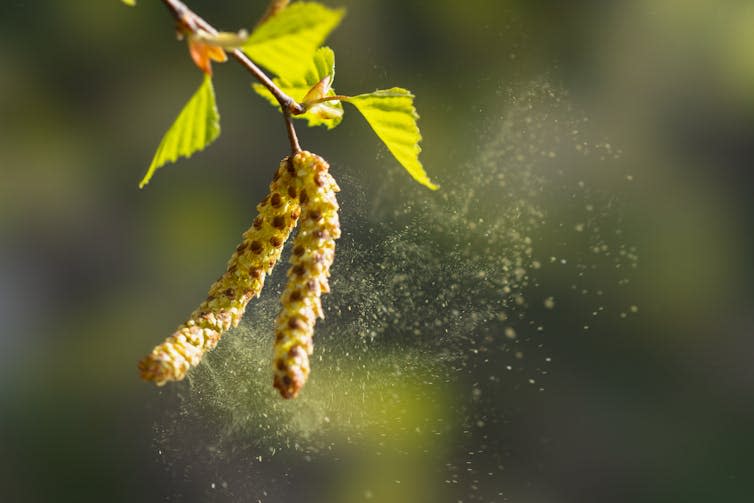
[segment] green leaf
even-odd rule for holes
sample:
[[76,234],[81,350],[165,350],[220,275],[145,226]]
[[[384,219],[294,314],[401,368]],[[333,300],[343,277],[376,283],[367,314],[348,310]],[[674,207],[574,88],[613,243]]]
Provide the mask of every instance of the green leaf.
[[330,33],[339,23],[345,13],[345,9],[332,9],[315,2],[297,2],[271,17],[254,30],[241,49],[256,62],[281,78],[294,79],[306,72],[306,66],[315,52]]
[[419,159],[421,135],[417,125],[418,116],[413,104],[414,95],[410,91],[400,88],[386,89],[343,99],[353,105],[360,111],[377,135],[385,144],[389,150],[400,163],[416,181],[429,188],[436,191],[439,187],[430,181]]
[[144,187],[150,180],[156,170],[169,162],[175,162],[179,156],[188,157],[212,143],[220,134],[219,114],[217,109],[211,76],[205,75],[203,83],[184,107],[175,121],[162,139],[146,174],[139,184],[140,189]]
[[[330,47],[321,47],[315,52],[308,65],[298,76],[292,79],[278,78],[273,79],[276,85],[286,94],[296,101],[301,103],[313,87],[321,83],[325,78],[329,78],[329,86],[331,87],[335,73],[334,53]],[[323,125],[330,129],[334,128],[342,122],[343,108],[339,101],[331,101],[317,105],[303,114],[292,117],[300,119],[307,119],[309,127]],[[256,83],[252,85],[255,91],[266,99],[274,106],[279,107],[277,100],[263,85]],[[331,88],[327,92],[326,96],[334,96],[336,92]]]
[[136,4],[136,0],[122,0],[123,3],[130,6],[135,6]]

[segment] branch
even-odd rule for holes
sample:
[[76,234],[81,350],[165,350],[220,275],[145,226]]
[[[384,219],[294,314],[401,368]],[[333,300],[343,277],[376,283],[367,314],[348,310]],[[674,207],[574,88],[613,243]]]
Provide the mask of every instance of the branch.
[[[292,122],[291,115],[298,115],[305,112],[304,107],[282,91],[270,78],[239,49],[233,49],[230,53],[232,57],[249,71],[262,85],[266,87],[277,100],[281,106],[293,154],[300,151],[295,129]],[[194,34],[202,30],[212,35],[217,35],[218,31],[211,25],[179,0],[162,0],[165,5],[171,13],[180,27],[184,27]]]

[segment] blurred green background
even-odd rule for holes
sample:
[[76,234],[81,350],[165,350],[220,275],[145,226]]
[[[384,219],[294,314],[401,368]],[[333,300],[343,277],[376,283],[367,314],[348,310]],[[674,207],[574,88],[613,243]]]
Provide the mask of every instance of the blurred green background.
[[[277,112],[248,90],[248,77],[234,64],[214,66],[224,135],[211,149],[160,171],[145,191],[136,187],[163,132],[201,80],[160,1],[143,0],[132,10],[115,1],[40,1],[3,1],[0,10],[0,475],[4,501],[455,501],[571,502],[744,501],[754,499],[754,377],[751,165],[754,157],[754,3],[748,0],[490,1],[341,0],[349,14],[329,42],[337,54],[339,92],[352,94],[400,84],[418,95],[426,169],[443,188],[434,194],[410,181],[352,109],[335,132],[298,128],[302,144],[329,160],[342,187],[343,233],[311,382],[298,402],[281,404],[267,384],[268,324],[274,314],[281,273],[252,310],[252,325],[227,336],[191,381],[158,391],[138,379],[135,363],[191,311],[223,266],[288,146]],[[231,30],[251,26],[267,2],[189,2],[214,25]]]

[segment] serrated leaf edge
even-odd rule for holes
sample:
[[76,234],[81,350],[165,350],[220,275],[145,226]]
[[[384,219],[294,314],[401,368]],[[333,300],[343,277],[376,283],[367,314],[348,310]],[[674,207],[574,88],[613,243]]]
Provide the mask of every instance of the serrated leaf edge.
[[[181,157],[189,158],[195,153],[203,150],[217,139],[220,134],[220,118],[217,108],[215,94],[210,75],[205,75],[202,84],[186,103],[177,117],[163,136],[146,173],[139,183],[139,188],[142,188],[148,184],[156,171],[168,163],[174,163]],[[201,97],[202,101],[208,99],[210,102],[196,107],[195,115],[200,114],[210,108],[215,119],[210,126],[211,130],[208,134],[206,121],[198,121],[194,119],[189,123],[200,125],[201,133],[193,129],[190,134],[178,134],[180,131],[173,131],[181,121],[184,113],[188,113],[190,105],[205,92],[209,95],[205,98]],[[195,148],[184,144],[197,136],[207,137],[204,144]],[[170,143],[178,143],[173,154],[161,159],[162,153]]]

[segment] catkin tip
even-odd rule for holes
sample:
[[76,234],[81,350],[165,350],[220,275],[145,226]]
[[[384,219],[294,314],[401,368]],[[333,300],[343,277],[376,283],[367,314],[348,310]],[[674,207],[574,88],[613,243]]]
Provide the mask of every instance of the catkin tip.
[[183,378],[183,374],[180,369],[175,366],[169,359],[154,355],[148,355],[139,362],[138,367],[141,378],[147,381],[151,381],[161,387],[169,381],[179,380]]

